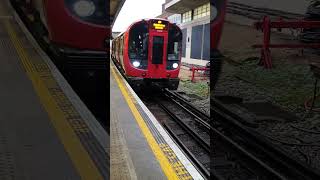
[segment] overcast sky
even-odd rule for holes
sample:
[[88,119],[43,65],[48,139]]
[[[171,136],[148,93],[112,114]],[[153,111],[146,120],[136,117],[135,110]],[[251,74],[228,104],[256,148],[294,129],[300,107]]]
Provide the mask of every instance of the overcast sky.
[[125,31],[130,24],[140,19],[147,18],[153,18],[161,14],[162,12],[162,4],[166,1],[164,0],[126,0],[126,1],[121,10],[117,18],[113,27],[113,31],[116,32],[121,32]]

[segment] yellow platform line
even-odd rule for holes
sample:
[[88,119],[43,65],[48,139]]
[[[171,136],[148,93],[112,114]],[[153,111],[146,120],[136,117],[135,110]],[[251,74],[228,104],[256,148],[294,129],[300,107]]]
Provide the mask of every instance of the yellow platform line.
[[24,67],[29,78],[32,82],[33,86],[39,97],[42,104],[46,110],[49,116],[49,118],[66,150],[80,177],[84,180],[103,180],[102,176],[87,152],[81,143],[77,136],[68,122],[65,115],[58,105],[41,78],[38,73],[34,71],[29,56],[27,52],[23,47],[18,37],[16,32],[12,26],[9,21],[5,21],[4,24],[12,42]]
[[155,156],[159,162],[162,169],[167,178],[171,180],[179,180],[178,176],[168,160],[162,151],[159,145],[156,141],[146,124],[142,117],[140,113],[134,104],[133,101],[127,91],[123,82],[117,75],[115,71],[112,67],[110,67],[113,75],[125,99],[130,109],[138,124],[148,143]]

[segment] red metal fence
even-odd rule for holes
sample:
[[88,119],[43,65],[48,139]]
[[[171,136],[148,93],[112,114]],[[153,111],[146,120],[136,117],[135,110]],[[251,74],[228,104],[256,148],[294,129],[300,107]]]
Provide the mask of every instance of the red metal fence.
[[209,78],[210,74],[210,68],[200,68],[192,67],[191,70],[192,71],[191,80],[193,82],[195,82],[196,77],[199,77],[201,81],[202,80],[207,80]]
[[264,17],[262,22],[256,22],[254,25],[256,29],[261,30],[262,30],[264,34],[263,43],[262,45],[254,45],[251,47],[256,48],[261,48],[261,53],[260,62],[259,64],[264,66],[266,68],[272,68],[272,62],[270,48],[320,48],[320,43],[311,43],[305,44],[307,43],[285,44],[270,44],[271,29],[276,29],[280,30],[285,28],[296,29],[297,29],[320,28],[320,21],[307,21],[303,20],[289,21],[284,21],[281,19],[272,22],[268,16]]

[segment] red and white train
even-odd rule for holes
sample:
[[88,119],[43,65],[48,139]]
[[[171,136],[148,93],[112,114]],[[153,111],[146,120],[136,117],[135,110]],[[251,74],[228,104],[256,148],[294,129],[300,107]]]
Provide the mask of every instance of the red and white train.
[[108,25],[107,13],[108,7],[107,0],[10,0],[13,5],[22,18],[23,16],[29,22],[25,23],[31,27],[30,31],[34,34],[36,38],[45,38],[53,51],[61,57],[62,65],[68,65],[76,67],[89,68],[95,66],[101,66],[104,64],[103,68],[106,68],[106,58],[108,57],[106,49],[106,42],[108,42],[110,28]]
[[220,41],[226,12],[227,0],[214,0],[212,1],[211,2],[211,43],[210,62],[211,66],[210,66],[212,74],[211,72],[210,76],[211,74],[210,80],[211,78],[211,89],[213,90],[218,80],[219,75],[221,71],[222,65],[222,60],[221,55],[218,50],[218,48]]
[[182,32],[178,26],[163,19],[146,19],[134,23],[124,32],[112,41],[112,49],[111,56],[114,61],[120,68],[130,84],[135,87],[140,87],[144,85],[154,84],[161,88],[177,89],[179,82],[178,74],[179,75],[181,60],[182,38]]

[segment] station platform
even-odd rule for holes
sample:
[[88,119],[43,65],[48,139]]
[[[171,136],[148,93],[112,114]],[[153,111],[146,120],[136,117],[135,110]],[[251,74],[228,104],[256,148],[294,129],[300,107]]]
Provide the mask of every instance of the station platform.
[[81,180],[96,180],[109,179],[110,170],[108,166],[109,156],[109,138],[106,132],[73,91],[54,65],[33,39],[11,7],[8,0],[0,1],[0,180],[7,180]]
[[128,84],[112,62],[110,64],[110,89],[111,99],[110,110],[111,114],[110,131],[110,142],[111,146],[110,153],[111,160],[110,162],[111,170],[110,169],[111,179],[136,179],[140,180],[159,179],[195,179],[199,180],[204,178],[175,143],[170,136],[147,108]]

